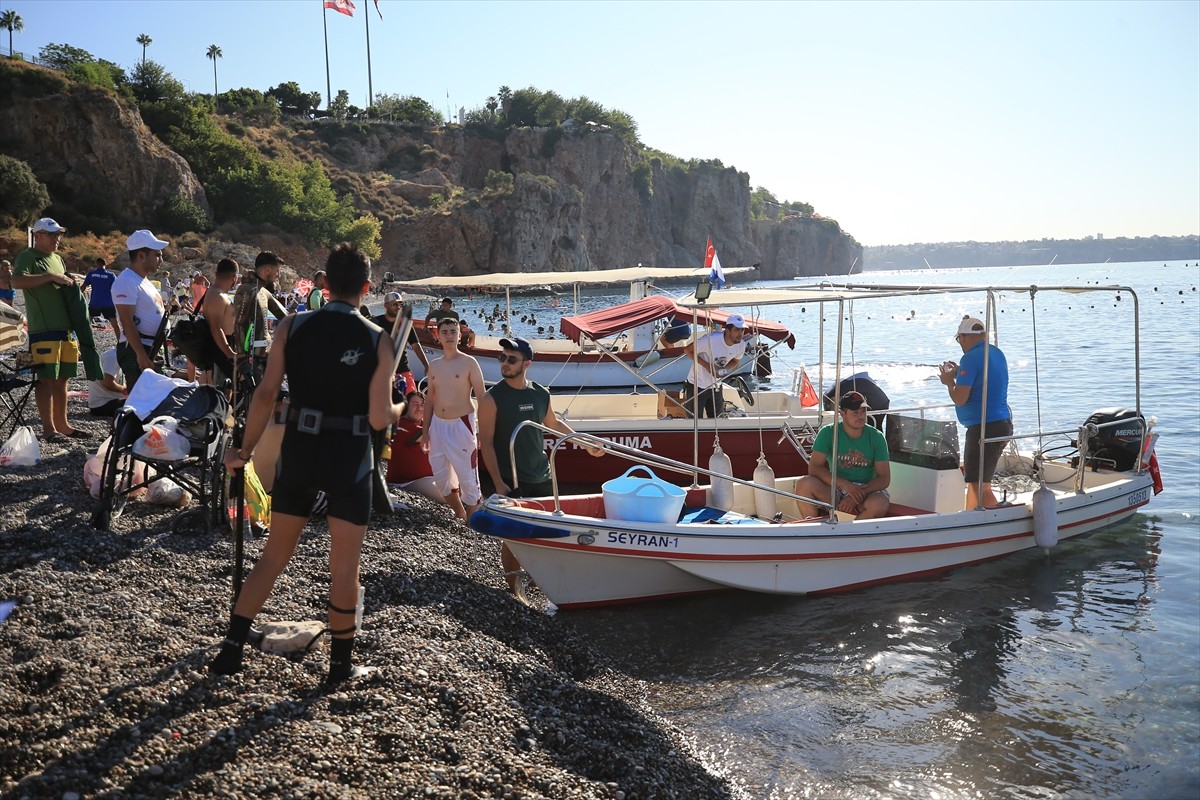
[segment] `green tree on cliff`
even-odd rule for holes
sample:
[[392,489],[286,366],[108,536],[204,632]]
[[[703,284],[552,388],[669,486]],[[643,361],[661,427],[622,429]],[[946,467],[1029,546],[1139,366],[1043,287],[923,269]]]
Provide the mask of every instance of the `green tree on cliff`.
[[97,61],[95,57],[86,50],[66,44],[48,44],[41,48],[38,55],[38,62],[45,66],[65,72],[73,66]]
[[136,42],[142,46],[143,53],[142,54],[142,64],[145,64],[146,60],[146,50],[153,40],[148,34],[142,33],[136,38]]
[[0,215],[13,224],[24,225],[29,223],[39,215],[51,202],[46,185],[37,180],[33,171],[26,162],[4,155],[0,155]]
[[214,81],[214,91],[213,96],[215,101],[218,96],[217,81],[217,60],[223,56],[221,49],[217,44],[211,44],[206,51],[206,57],[213,61]]
[[10,59],[13,55],[13,48],[12,35],[14,31],[19,32],[23,30],[23,20],[17,12],[13,10],[5,10],[0,15],[0,25],[9,31]]

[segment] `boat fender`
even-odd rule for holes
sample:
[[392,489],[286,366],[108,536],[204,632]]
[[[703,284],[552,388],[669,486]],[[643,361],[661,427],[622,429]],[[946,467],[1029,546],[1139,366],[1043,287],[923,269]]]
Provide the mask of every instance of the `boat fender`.
[[714,474],[708,494],[708,505],[726,511],[731,510],[734,504],[734,488],[732,482],[718,477],[716,475],[732,476],[732,464],[728,455],[724,452],[718,443],[709,459],[708,470]]
[[1058,541],[1055,494],[1043,482],[1040,488],[1033,493],[1032,504],[1033,522],[1035,543],[1047,553]]
[[[778,512],[777,505],[777,495],[756,487],[754,496],[755,500],[756,516],[765,520],[773,520]],[[763,486],[774,487],[776,478],[774,471],[767,461],[764,455],[760,455],[753,476],[754,483]]]
[[656,363],[661,359],[661,354],[656,350],[652,350],[639,357],[634,363],[638,369],[643,369]]

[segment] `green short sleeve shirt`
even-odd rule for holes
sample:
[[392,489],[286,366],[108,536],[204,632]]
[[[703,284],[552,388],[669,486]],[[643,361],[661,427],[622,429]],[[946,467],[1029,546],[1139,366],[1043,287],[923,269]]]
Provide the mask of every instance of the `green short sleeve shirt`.
[[[25,305],[25,311],[31,333],[65,330],[71,329],[67,306],[60,292],[60,287],[56,284],[46,284],[30,289],[22,289]],[[16,256],[13,266],[13,275],[21,275],[66,274],[65,264],[57,253],[45,254],[33,248],[28,248]]]

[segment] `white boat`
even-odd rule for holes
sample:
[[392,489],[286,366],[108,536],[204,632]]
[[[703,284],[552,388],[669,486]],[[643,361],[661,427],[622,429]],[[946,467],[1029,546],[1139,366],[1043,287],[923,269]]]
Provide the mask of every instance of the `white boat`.
[[[926,575],[1079,536],[1130,517],[1162,488],[1152,450],[1157,436],[1141,414],[1136,296],[1128,287],[825,287],[723,293],[721,305],[814,302],[835,303],[930,293],[987,292],[989,316],[994,320],[996,295],[1006,292],[1095,291],[1125,294],[1134,299],[1134,395],[1127,408],[1101,409],[1075,428],[1011,437],[1011,442],[1038,442],[1035,452],[1020,455],[1011,444],[1002,468],[1031,475],[1032,481],[1010,494],[1007,508],[963,510],[963,477],[958,465],[956,424],[929,419],[930,407],[890,412],[887,428],[892,464],[890,516],[858,522],[837,511],[813,520],[801,518],[793,475],[766,485],[736,479],[731,503],[715,508],[705,487],[693,486],[682,500],[682,511],[657,522],[630,521],[627,508],[609,508],[614,498],[599,494],[516,500],[493,495],[470,520],[474,529],[504,541],[551,602],[564,609],[732,589],[783,594],[830,592]],[[698,466],[650,456],[610,442],[608,452],[655,466],[714,476]],[[603,441],[579,433],[554,443],[552,465],[565,447]],[[638,500],[637,507],[666,503],[664,488],[657,488]],[[1070,437],[1075,451],[1064,454],[1060,437]],[[942,445],[953,431],[954,446]],[[1089,365],[1075,365],[1085,375]],[[1106,374],[1114,367],[1104,360]]]
[[[563,317],[559,324],[566,339],[529,339],[535,355],[527,377],[554,390],[628,388],[651,384],[666,385],[684,382],[691,363],[680,346],[655,350],[654,323],[682,313],[666,295],[646,295],[651,286],[674,280],[695,279],[705,271],[687,268],[637,268],[593,271],[589,272],[495,274],[462,278],[434,278],[417,281],[393,282],[392,286],[429,291],[496,285],[511,291],[550,284],[568,284],[574,287],[628,283],[631,301],[601,312]],[[478,359],[488,384],[501,381],[498,357],[501,353],[500,337],[477,334],[473,346],[461,349]],[[423,324],[416,325],[420,348],[410,347],[409,364],[417,381],[424,379],[426,363],[441,356],[441,346]],[[762,334],[779,342],[791,336],[780,326],[764,322]],[[748,358],[734,374],[749,374],[755,366]]]

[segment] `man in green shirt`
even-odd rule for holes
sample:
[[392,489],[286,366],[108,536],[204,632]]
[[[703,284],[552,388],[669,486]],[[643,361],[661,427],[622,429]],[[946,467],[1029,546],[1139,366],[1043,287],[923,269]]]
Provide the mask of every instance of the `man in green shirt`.
[[313,286],[306,299],[306,304],[307,310],[316,310],[322,307],[326,302],[324,297],[323,290],[328,289],[326,273],[324,270],[318,270],[314,275]]
[[61,442],[68,438],[91,438],[89,434],[71,428],[67,419],[67,401],[68,381],[77,375],[78,347],[71,335],[72,326],[68,308],[60,287],[77,288],[76,281],[66,273],[65,265],[58,252],[65,229],[51,218],[41,218],[35,224],[33,229],[34,245],[17,255],[13,269],[12,286],[23,291],[30,341],[38,382],[34,390],[45,442]]
[[[861,392],[850,391],[840,397],[841,422],[837,423],[836,499],[833,499],[833,476],[830,465],[833,452],[834,425],[823,426],[817,434],[810,459],[808,475],[797,480],[796,495],[834,503],[839,511],[856,515],[855,519],[870,519],[885,516],[889,509],[890,457],[885,437],[879,430],[867,424],[869,405]],[[814,504],[797,501],[801,512],[806,517],[822,515],[826,512]]]

